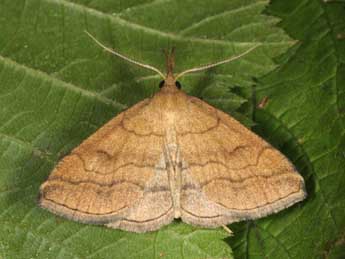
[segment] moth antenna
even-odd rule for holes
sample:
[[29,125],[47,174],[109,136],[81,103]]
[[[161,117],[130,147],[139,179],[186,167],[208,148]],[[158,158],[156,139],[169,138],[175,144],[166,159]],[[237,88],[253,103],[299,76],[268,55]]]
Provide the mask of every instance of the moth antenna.
[[246,55],[261,45],[262,44],[259,44],[255,45],[244,52],[240,54],[229,58],[215,63],[209,64],[199,67],[188,69],[184,71],[179,73],[175,78],[176,80],[180,77],[188,73],[191,73],[199,71],[206,70],[213,67],[227,63],[238,59]]
[[108,52],[109,52],[127,61],[128,62],[147,69],[154,71],[160,75],[164,80],[165,78],[165,77],[163,73],[158,69],[150,65],[141,63],[137,61],[123,55],[112,49],[108,47],[103,44],[98,40],[91,34],[87,31],[84,32],[98,45]]

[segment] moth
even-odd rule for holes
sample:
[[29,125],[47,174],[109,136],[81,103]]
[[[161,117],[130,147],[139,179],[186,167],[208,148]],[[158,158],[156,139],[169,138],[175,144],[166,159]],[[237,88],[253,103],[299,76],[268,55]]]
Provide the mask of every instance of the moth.
[[94,36],[88,35],[106,50],[130,62],[158,73],[163,79],[160,90],[151,98],[145,99],[119,114],[103,126],[59,162],[47,180],[40,187],[39,205],[56,214],[79,222],[104,225],[113,228],[136,232],[154,231],[178,218],[189,224],[211,228],[226,225],[233,222],[259,218],[286,208],[304,199],[306,195],[304,180],[284,155],[229,115],[199,99],[188,95],[181,89],[177,79],[188,73],[199,71],[238,59],[253,50],[256,46],[237,56],[213,64],[187,70],[176,75],[172,72],[175,64],[173,52],[167,53],[167,71],[166,76],[155,67],[130,59],[103,45]]

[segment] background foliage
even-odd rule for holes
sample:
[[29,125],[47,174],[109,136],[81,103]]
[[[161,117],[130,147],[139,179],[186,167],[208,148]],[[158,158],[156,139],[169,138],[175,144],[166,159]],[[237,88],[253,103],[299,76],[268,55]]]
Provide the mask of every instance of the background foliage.
[[[0,258],[233,258],[245,259],[264,258],[324,258],[339,259],[345,257],[345,109],[345,1],[295,0],[275,0],[271,2],[255,0],[180,1],[176,0],[0,0]],[[157,91],[159,78],[149,72],[133,66],[105,53],[85,35],[84,30],[88,30],[107,45],[115,48],[125,54],[164,70],[164,61],[161,50],[176,45],[178,71],[240,53],[259,42],[262,46],[238,61],[203,73],[187,76],[181,80],[184,90],[228,112],[253,129],[288,156],[306,180],[309,197],[304,202],[270,217],[254,221],[237,223],[230,226],[236,235],[229,238],[222,229],[202,229],[176,222],[156,232],[145,234],[135,234],[67,221],[38,208],[36,202],[39,186],[47,177],[57,161],[103,124],[122,110]],[[257,106],[265,97],[268,101],[262,109]]]

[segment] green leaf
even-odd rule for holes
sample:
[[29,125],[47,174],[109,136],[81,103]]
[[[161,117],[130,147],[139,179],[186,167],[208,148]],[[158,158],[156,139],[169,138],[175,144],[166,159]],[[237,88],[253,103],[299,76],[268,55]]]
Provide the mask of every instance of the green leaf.
[[[141,0],[114,1],[108,0],[0,0],[0,258],[234,258],[248,258],[319,258],[326,254],[336,258],[344,244],[339,244],[340,236],[344,231],[344,193],[341,188],[345,183],[344,167],[345,55],[344,42],[340,38],[345,29],[343,4],[339,3],[324,3],[316,1],[274,1],[266,11],[268,1],[246,0],[189,1]],[[183,89],[190,94],[200,97],[219,108],[230,113],[248,126],[255,125],[257,132],[289,157],[306,179],[309,197],[306,201],[276,215],[252,222],[237,223],[230,226],[236,236],[228,238],[223,229],[203,229],[176,222],[156,232],[144,234],[129,233],[98,226],[80,224],[60,218],[37,207],[36,202],[39,186],[47,177],[57,162],[73,148],[122,110],[158,91],[159,77],[150,72],[134,66],[104,52],[86,36],[85,29],[105,44],[136,60],[153,65],[164,71],[164,60],[162,49],[176,46],[176,71],[216,61],[241,53],[258,43],[263,44],[250,54],[236,61],[203,73],[192,74],[181,79]],[[261,110],[256,109],[256,103],[265,96],[269,97],[267,106]],[[295,39],[300,41],[282,55],[295,43]],[[256,84],[251,78],[260,78]]]

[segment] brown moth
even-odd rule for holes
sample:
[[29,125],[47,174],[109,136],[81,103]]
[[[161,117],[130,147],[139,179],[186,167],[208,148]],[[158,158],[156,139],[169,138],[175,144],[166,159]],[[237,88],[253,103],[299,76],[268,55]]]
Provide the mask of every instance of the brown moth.
[[178,87],[177,78],[185,74],[205,69],[237,59],[251,51],[255,46],[242,54],[214,64],[187,70],[175,76],[173,72],[174,64],[173,52],[167,55],[167,72],[166,76],[156,68],[130,59],[106,47],[90,35],[96,42],[108,51],[130,62],[155,71],[164,78],[160,90],[153,97],[142,101],[121,113],[107,123],[60,161],[47,180],[41,185],[39,201],[40,206],[63,217],[85,223],[106,225],[108,227],[137,232],[154,231],[178,218],[187,223],[204,227],[217,227],[238,221],[259,218],[279,211],[290,206],[306,197],[304,180],[287,158],[265,141],[230,116],[195,97],[189,96]]

